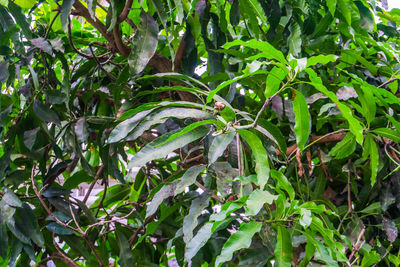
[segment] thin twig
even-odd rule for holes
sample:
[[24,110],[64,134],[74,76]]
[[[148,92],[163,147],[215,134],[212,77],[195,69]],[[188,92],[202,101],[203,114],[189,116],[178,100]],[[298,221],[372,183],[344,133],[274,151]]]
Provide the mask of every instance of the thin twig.
[[377,264],[383,260],[389,253],[389,252],[393,245],[391,242],[390,244],[384,255],[380,258],[380,260],[370,267],[374,267],[378,265]]
[[134,209],[132,209],[128,214],[121,217],[117,217],[110,220],[105,221],[101,221],[97,223],[90,225],[88,227],[84,233],[86,235],[89,229],[90,229],[96,226],[101,225],[107,224],[110,223],[115,222],[126,219],[128,217],[136,210]]
[[153,214],[153,215],[147,218],[143,224],[144,225],[142,225],[136,229],[136,230],[133,234],[129,239],[129,244],[131,248],[133,244],[133,242],[134,242],[136,238],[139,234],[144,228],[147,224],[154,220],[154,219],[156,216],[156,214]]
[[93,244],[85,234],[83,237],[86,243],[87,243],[94,254],[96,258],[102,267],[105,267],[106,266],[101,258],[97,252]]
[[237,154],[238,168],[239,172],[239,176],[243,175],[241,163],[241,157],[240,142],[239,135],[240,134],[236,133],[236,142]]
[[102,64],[99,60],[97,56],[95,55],[91,44],[89,44],[89,48],[93,57],[95,60],[98,66],[106,75],[108,77],[112,80],[115,81],[117,80],[117,78],[106,70],[104,68]]
[[44,200],[38,190],[34,182],[34,174],[35,166],[32,167],[31,178],[32,186],[35,193],[42,205],[46,211],[56,223],[75,232],[80,233],[80,231],[69,225],[64,223],[57,218],[51,211],[44,201]]
[[348,202],[348,212],[350,213],[352,212],[352,208],[351,193],[351,174],[350,170],[351,160],[350,158],[348,161],[348,190],[347,188],[348,192],[347,200]]
[[55,234],[54,232],[52,233],[53,237],[53,242],[54,246],[58,252],[62,257],[66,263],[69,263],[73,265],[71,266],[78,267],[80,266],[78,265],[62,251],[59,247],[56,241],[55,240]]
[[361,239],[365,232],[365,228],[363,228],[360,233],[356,242],[354,245],[351,253],[348,260],[350,262],[353,257],[357,251],[362,247],[360,245],[360,247],[358,246],[361,240]]
[[85,196],[82,202],[83,202],[85,205],[87,201],[89,196],[90,196],[91,192],[92,191],[94,186],[98,179],[102,174],[104,170],[105,166],[103,165],[99,167],[94,178],[94,179],[91,184],[89,188],[88,187],[88,191]]

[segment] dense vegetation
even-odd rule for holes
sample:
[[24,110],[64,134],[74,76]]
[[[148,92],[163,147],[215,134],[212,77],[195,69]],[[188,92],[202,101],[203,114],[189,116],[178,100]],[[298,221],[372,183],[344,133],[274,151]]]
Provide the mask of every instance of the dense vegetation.
[[[173,264],[199,266],[350,266],[400,266],[400,242],[397,238],[400,221],[400,97],[399,92],[400,10],[387,11],[387,1],[353,0],[107,0],[72,0],[54,1],[0,0],[0,266],[45,266],[50,259],[58,266],[163,266]],[[86,203],[95,182],[105,186],[92,205]],[[91,185],[83,200],[70,195],[84,183]]]

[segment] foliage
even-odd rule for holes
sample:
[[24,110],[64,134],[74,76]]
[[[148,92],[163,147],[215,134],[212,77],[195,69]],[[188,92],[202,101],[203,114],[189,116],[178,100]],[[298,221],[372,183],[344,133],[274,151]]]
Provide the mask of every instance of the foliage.
[[[400,160],[399,35],[400,9],[384,10],[386,1],[350,0],[250,0],[210,1],[200,0],[52,1],[0,0],[0,265],[5,266],[27,266],[33,262],[41,266],[51,259],[58,266],[107,266],[110,262],[122,266],[182,266],[306,266],[311,265],[342,266],[352,264],[364,266],[400,266],[398,226],[400,218]],[[91,185],[83,200],[73,197],[70,192],[79,188],[84,182]],[[90,205],[87,200],[96,182],[105,186]]]

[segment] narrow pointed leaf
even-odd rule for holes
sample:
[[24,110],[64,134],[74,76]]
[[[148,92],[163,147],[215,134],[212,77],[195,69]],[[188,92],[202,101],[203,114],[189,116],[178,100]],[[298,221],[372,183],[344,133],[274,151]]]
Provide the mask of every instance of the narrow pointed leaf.
[[141,150],[133,156],[128,165],[129,170],[134,167],[140,167],[152,160],[164,157],[176,149],[180,148],[202,137],[208,133],[209,129],[205,127],[198,127],[192,131],[185,134],[155,149],[156,146],[161,143],[168,139],[172,135],[178,131],[173,131],[163,135],[160,137],[149,143]]
[[142,10],[141,17],[141,22],[138,26],[138,28],[132,41],[133,47],[128,59],[128,63],[130,67],[132,74],[137,74],[144,70],[144,69],[156,51],[158,40],[158,25],[153,18],[143,11]]
[[68,18],[69,18],[72,7],[73,3],[74,5],[75,0],[63,0],[63,2],[61,6],[60,20],[61,20],[62,27],[64,31],[64,32],[68,32],[68,22],[69,24]]
[[276,264],[280,267],[290,267],[293,253],[293,251],[290,234],[286,228],[282,226],[278,226],[277,229],[277,241],[274,252]]
[[309,115],[308,106],[304,96],[299,91],[295,91],[296,96],[292,102],[293,106],[293,111],[295,115],[295,121],[294,130],[296,134],[296,142],[301,152],[304,148],[308,140],[310,128],[310,119]]
[[334,157],[337,159],[341,159],[345,158],[350,155],[355,151],[356,145],[356,141],[354,135],[351,133],[347,133],[343,140],[338,143],[333,147],[329,153],[329,155]]
[[227,147],[233,140],[235,136],[235,132],[231,132],[229,133],[223,134],[216,136],[213,140],[209,149],[208,156],[208,164],[210,165],[216,161],[223,154]]
[[188,169],[184,174],[179,182],[178,184],[177,182],[176,188],[174,194],[175,196],[183,192],[184,192],[185,188],[195,183],[197,176],[204,170],[205,166],[206,165],[200,165],[196,166],[193,166]]
[[251,242],[253,237],[255,233],[259,232],[261,229],[262,223],[253,221],[246,223],[242,223],[239,229],[233,234],[229,238],[226,242],[223,247],[220,255],[216,258],[215,266],[221,266],[224,262],[232,260],[233,253],[241,249],[250,247]]
[[269,179],[269,174],[270,170],[269,165],[267,153],[261,141],[258,136],[251,132],[247,130],[238,130],[237,132],[244,138],[249,145],[252,150],[255,160],[255,168],[257,175],[257,182],[258,180],[257,186],[258,184],[262,190]]
[[184,242],[187,243],[193,238],[193,231],[198,224],[198,218],[204,210],[206,208],[209,206],[209,199],[212,193],[210,192],[205,192],[199,197],[198,197],[192,201],[189,211],[189,214],[184,218],[183,225]]
[[388,128],[380,128],[372,130],[372,132],[378,135],[389,139],[398,143],[400,143],[400,136],[399,132],[396,131]]

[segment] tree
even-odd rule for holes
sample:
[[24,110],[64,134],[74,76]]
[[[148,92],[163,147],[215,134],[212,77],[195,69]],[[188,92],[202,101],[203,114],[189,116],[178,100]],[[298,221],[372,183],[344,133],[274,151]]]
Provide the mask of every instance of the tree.
[[[265,0],[199,1],[76,0],[50,1],[0,0],[0,263],[4,266],[44,265],[51,260],[58,266],[108,266],[110,262],[122,266],[173,266],[172,260],[180,266],[284,266],[317,264],[330,266],[361,265],[400,265],[397,223],[400,219],[400,164],[399,35],[400,9],[386,10],[387,1],[317,0]],[[87,202],[96,183],[104,186],[92,205]],[[80,199],[72,195],[84,182],[90,185],[84,197]]]

